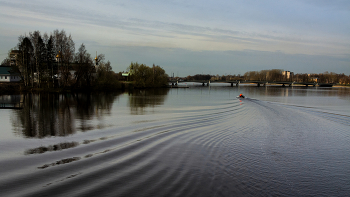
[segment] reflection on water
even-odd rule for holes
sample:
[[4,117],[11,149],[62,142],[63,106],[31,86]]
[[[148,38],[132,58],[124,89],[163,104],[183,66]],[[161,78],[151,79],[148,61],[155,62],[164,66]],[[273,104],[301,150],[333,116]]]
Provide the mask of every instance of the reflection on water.
[[21,102],[23,98],[22,95],[0,95],[0,103],[17,103]]
[[45,146],[41,146],[37,148],[29,149],[25,151],[25,155],[36,154],[41,154],[50,151],[58,151],[75,147],[79,145],[79,143],[77,142],[64,142],[66,143],[61,143],[53,145],[50,145],[46,147]]
[[[14,130],[20,135],[29,138],[13,138],[6,136],[6,132],[2,132],[0,143],[0,190],[2,196],[348,196],[350,189],[350,135],[349,131],[350,111],[349,89],[332,89],[293,87],[241,87],[196,87],[172,89],[142,90],[121,94],[87,94],[55,94],[23,95],[24,110],[2,110],[0,114],[3,120],[8,116],[13,127],[5,129],[9,121],[2,122],[2,129],[9,133]],[[86,132],[78,132],[108,124],[114,124],[107,128]],[[235,97],[241,92],[248,98],[240,100]],[[66,135],[76,131],[76,135]]]
[[47,168],[51,166],[62,165],[60,164],[65,164],[80,160],[82,158],[78,157],[71,157],[73,158],[68,158],[57,161],[53,163],[47,164],[42,165],[44,166],[39,166],[38,169],[43,169]]
[[[95,117],[99,117],[110,114],[111,107],[114,101],[120,93],[108,94],[63,94],[42,93],[38,94],[26,94],[21,96],[21,100],[23,103],[23,109],[13,112],[17,115],[12,119],[12,123],[18,135],[22,135],[29,138],[39,138],[51,136],[66,136],[75,133],[77,129],[83,131],[94,129],[96,127],[88,124],[88,121]],[[78,128],[75,127],[75,119],[81,120]]]
[[141,115],[145,113],[145,108],[148,107],[154,108],[154,107],[159,105],[163,105],[165,100],[166,100],[169,89],[167,88],[161,88],[159,89],[143,89],[139,90],[139,89],[133,91],[129,93],[129,100],[128,104],[133,115]]
[[247,87],[241,88],[242,91],[251,98],[255,96],[274,96],[283,97],[304,96],[302,97],[309,96],[337,96],[341,98],[349,98],[349,89],[347,88],[339,88],[307,87],[287,87],[273,86],[257,87],[253,86],[249,86]]
[[[0,96],[0,102],[5,103],[22,103],[23,109],[13,111],[14,116],[11,117],[12,127],[16,135],[31,138],[40,138],[52,136],[65,136],[73,134],[77,131],[85,131],[106,128],[108,125],[93,123],[92,119],[100,119],[107,116],[115,117],[112,111],[112,106],[116,99],[118,99],[122,92],[110,94],[105,93],[99,94],[68,94],[48,93]],[[332,106],[332,110],[336,110],[345,114],[342,110],[344,103],[339,102],[339,100],[335,103],[329,98],[336,97],[345,101],[350,99],[348,88],[287,87],[272,86],[262,87],[249,86],[231,87],[217,87],[196,87],[192,89],[190,94],[197,93],[215,94],[228,92],[234,95],[242,93],[249,98],[254,98],[262,100],[293,104],[312,107],[316,104],[324,109],[328,106]],[[155,114],[155,108],[164,104],[169,96],[169,90],[173,94],[179,90],[165,89],[144,89],[128,92],[127,99],[127,105],[130,111],[130,115],[144,115],[147,113]],[[180,99],[169,101],[168,106],[173,102],[178,102],[184,98],[178,98]]]

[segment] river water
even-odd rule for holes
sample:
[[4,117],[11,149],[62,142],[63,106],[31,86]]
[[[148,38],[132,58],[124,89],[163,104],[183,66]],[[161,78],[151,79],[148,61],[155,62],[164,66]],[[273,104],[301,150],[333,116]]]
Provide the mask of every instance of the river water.
[[[219,85],[199,86],[188,84],[189,88],[182,88],[147,90],[139,90],[109,94],[46,94],[8,95],[0,96],[0,102],[23,102],[23,109],[0,109],[1,130],[0,135],[0,196],[182,196],[348,196],[350,192],[350,89],[346,88],[284,87],[257,87],[247,86],[231,87]],[[235,97],[242,92],[247,98],[239,100]]]

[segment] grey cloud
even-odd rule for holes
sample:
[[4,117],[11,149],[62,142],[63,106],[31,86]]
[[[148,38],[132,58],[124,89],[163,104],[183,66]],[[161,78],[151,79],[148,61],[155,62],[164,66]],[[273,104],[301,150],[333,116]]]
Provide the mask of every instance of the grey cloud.
[[[79,26],[79,23],[83,23],[121,29],[129,31],[130,34],[141,35],[148,35],[164,37],[175,37],[165,34],[172,33],[183,35],[201,36],[206,38],[209,40],[213,40],[225,42],[225,41],[230,40],[244,42],[260,42],[265,43],[267,38],[271,41],[283,41],[294,42],[311,43],[315,41],[311,40],[306,40],[296,36],[291,36],[280,34],[275,35],[240,31],[218,28],[213,28],[195,25],[188,25],[177,23],[173,23],[136,18],[125,18],[123,19],[112,13],[99,12],[88,7],[84,6],[78,8],[75,6],[54,6],[48,2],[45,4],[33,1],[29,1],[25,3],[11,2],[4,3],[5,6],[12,7],[16,9],[29,11],[43,15],[44,20],[50,16],[61,18],[63,22],[75,21]],[[120,4],[116,4],[112,6],[121,6]]]
[[311,5],[326,8],[331,8],[335,9],[344,10],[350,11],[350,1],[346,0],[312,0],[300,0],[298,1],[304,2]]

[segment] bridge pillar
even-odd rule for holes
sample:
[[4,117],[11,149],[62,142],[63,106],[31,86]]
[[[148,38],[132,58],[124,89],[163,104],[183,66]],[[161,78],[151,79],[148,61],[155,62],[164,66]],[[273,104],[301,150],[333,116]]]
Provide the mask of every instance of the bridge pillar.
[[257,87],[260,87],[260,83],[257,83]]
[[203,86],[206,84],[203,82],[202,85]]
[[285,87],[285,84],[282,84],[282,87]]
[[233,83],[231,83],[231,87],[233,87]]

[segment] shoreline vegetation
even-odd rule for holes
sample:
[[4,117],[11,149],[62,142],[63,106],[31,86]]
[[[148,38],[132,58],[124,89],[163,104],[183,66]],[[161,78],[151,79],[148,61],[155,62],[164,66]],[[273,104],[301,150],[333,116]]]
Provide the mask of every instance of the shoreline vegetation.
[[[20,83],[0,83],[0,95],[12,94],[33,93],[39,93],[43,92],[48,93],[85,93],[112,92],[123,91],[127,90],[138,89],[162,88],[188,88],[187,86],[185,87],[180,87],[169,85],[157,87],[136,87],[134,82],[120,82],[120,86],[119,87],[109,88],[93,87],[88,89],[86,88],[77,88],[79,89],[71,88],[43,88],[29,87],[25,87]],[[337,84],[332,86],[335,88],[350,88],[350,85],[343,85]],[[268,84],[265,86],[281,86],[281,84],[274,84],[270,83],[272,84]],[[304,87],[306,86],[300,85],[294,85],[294,87]],[[256,84],[247,84],[249,85],[256,86]]]
[[49,34],[47,33],[42,34],[38,31],[30,32],[27,36],[20,35],[16,46],[8,52],[8,57],[3,60],[1,64],[1,68],[8,67],[2,70],[9,70],[6,77],[12,79],[17,78],[17,82],[4,82],[0,81],[0,94],[28,92],[88,92],[117,91],[129,89],[160,88],[175,88],[177,87],[169,84],[170,81],[178,80],[183,82],[199,80],[216,81],[246,81],[302,82],[324,83],[339,87],[349,87],[350,81],[350,76],[327,72],[319,74],[294,74],[293,72],[276,69],[246,72],[244,75],[212,75],[206,74],[183,77],[169,77],[163,68],[155,64],[151,67],[146,65],[132,62],[127,68],[127,73],[123,72],[116,73],[112,70],[111,61],[105,61],[105,54],[96,54],[95,59],[90,53],[89,54],[83,42],[76,52],[75,45],[71,35],[67,35],[65,31],[56,29]]
[[8,84],[1,82],[0,89],[0,94],[15,92],[90,92],[113,91],[136,88],[143,88],[166,87],[168,80],[168,76],[162,67],[153,65],[152,69],[144,64],[133,63],[127,68],[128,72],[126,77],[122,72],[116,73],[112,70],[111,61],[105,61],[105,54],[96,54],[95,58],[89,54],[83,42],[76,52],[75,45],[71,35],[67,35],[65,31],[55,30],[49,34],[47,33],[42,34],[38,31],[31,32],[27,35],[23,35],[19,36],[17,45],[9,51],[7,58],[2,61],[1,68],[6,67],[1,73],[4,78],[8,80]]
[[[140,89],[163,88],[188,88],[187,86],[185,87],[181,87],[169,85],[165,85],[156,87],[141,87],[135,86],[135,82],[131,82],[123,81],[124,82],[119,82],[119,86],[113,87],[98,87],[98,86],[87,88],[72,88],[68,87],[60,88],[44,88],[30,87],[26,87],[21,83],[0,83],[0,95],[10,94],[33,93],[38,93],[42,92],[49,93],[72,93],[70,92],[79,93],[91,93],[96,92],[94,93],[103,92],[113,92],[129,90],[136,89]],[[336,84],[331,87],[338,88],[350,88],[349,84],[346,85]],[[271,84],[266,84],[266,86],[281,86],[283,85],[279,84],[269,83]],[[306,87],[303,85],[292,85],[295,87]],[[246,84],[248,85],[255,86],[257,85],[253,83],[251,84]]]

